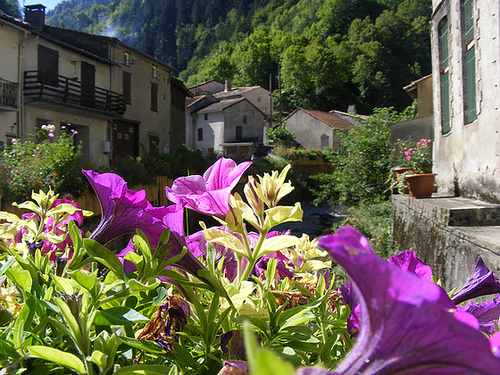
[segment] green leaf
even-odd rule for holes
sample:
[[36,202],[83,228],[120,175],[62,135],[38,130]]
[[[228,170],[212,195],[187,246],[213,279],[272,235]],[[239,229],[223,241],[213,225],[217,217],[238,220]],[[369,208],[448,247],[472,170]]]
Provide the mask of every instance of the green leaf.
[[249,364],[250,375],[294,375],[295,371],[293,366],[279,358],[276,354],[269,350],[259,347],[250,323],[247,321],[243,323],[244,337],[248,366]]
[[32,278],[30,272],[26,270],[19,271],[11,268],[5,271],[8,278],[14,282],[17,285],[25,292],[31,292],[32,284]]
[[76,355],[53,348],[49,347],[41,346],[29,346],[28,349],[31,355],[35,357],[39,358],[58,364],[64,367],[76,372],[77,374],[86,375],[86,370],[84,364]]
[[104,353],[100,352],[102,351],[94,350],[91,355],[90,357],[90,361],[94,363],[98,366],[100,367],[101,371],[103,371],[107,366],[107,357]]
[[133,309],[129,308],[125,306],[117,306],[119,307],[114,307],[104,310],[98,311],[95,318],[94,324],[99,325],[122,325],[133,324],[137,322],[144,321],[149,321],[149,319]]
[[97,277],[96,273],[89,273],[85,271],[78,270],[78,271],[67,272],[75,281],[89,292],[91,292],[95,286],[96,285]]
[[155,280],[152,284],[148,283],[149,284],[142,283],[138,281],[135,279],[130,279],[129,281],[128,279],[128,284],[132,292],[139,292],[149,290],[153,290],[158,287],[161,283],[160,280]]
[[116,375],[164,375],[170,373],[171,367],[159,365],[133,365],[131,366],[122,367],[113,374]]
[[95,241],[87,238],[82,240],[84,247],[89,255],[95,260],[101,263],[112,271],[118,278],[125,279],[125,275],[122,264],[114,253],[102,245]]
[[280,235],[265,239],[257,257],[257,258],[269,253],[284,249],[289,247],[296,246],[301,244],[300,239],[294,236],[290,235]]
[[51,276],[55,284],[58,291],[63,292],[69,295],[73,295],[74,294],[74,290],[69,279],[63,278],[53,274],[51,274]]
[[164,350],[156,342],[147,340],[139,340],[132,338],[123,336],[118,338],[125,344],[129,346],[149,353],[156,354],[160,354],[160,353],[164,354]]
[[21,356],[20,355],[15,348],[15,347],[8,342],[4,340],[0,340],[0,354],[1,354],[6,357],[11,358],[18,358]]

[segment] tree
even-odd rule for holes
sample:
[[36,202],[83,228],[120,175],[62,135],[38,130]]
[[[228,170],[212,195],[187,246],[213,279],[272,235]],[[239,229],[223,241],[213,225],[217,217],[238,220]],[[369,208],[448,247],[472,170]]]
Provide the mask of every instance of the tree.
[[14,0],[0,0],[0,11],[1,11],[10,16],[20,18],[21,16],[20,10],[19,7],[18,2]]

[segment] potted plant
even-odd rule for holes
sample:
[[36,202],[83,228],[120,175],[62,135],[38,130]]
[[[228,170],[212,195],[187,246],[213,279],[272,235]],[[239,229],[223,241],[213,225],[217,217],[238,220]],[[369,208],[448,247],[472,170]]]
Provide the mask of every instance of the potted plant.
[[400,191],[407,185],[411,198],[427,198],[431,197],[434,187],[435,173],[432,173],[432,150],[430,145],[431,139],[423,138],[414,143],[411,139],[399,142],[398,153],[401,159],[406,161],[405,166],[410,169],[401,173],[398,186]]

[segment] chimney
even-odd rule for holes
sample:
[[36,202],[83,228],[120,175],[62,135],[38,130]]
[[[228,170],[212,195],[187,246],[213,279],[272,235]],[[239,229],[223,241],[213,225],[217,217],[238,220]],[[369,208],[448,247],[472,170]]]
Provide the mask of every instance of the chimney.
[[37,4],[35,5],[31,5],[25,6],[24,16],[24,20],[39,30],[43,30],[45,22],[45,6],[41,4]]
[[348,113],[352,113],[357,114],[357,110],[355,104],[352,104],[348,106],[348,110],[347,111]]
[[232,87],[231,89],[231,79],[227,78],[225,80],[224,88],[224,92],[227,92],[231,91]]

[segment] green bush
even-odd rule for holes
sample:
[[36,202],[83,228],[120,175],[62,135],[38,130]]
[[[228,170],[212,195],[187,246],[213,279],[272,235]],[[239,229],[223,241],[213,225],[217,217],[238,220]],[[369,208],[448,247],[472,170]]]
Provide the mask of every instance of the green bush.
[[350,206],[354,206],[366,201],[370,202],[384,197],[387,190],[387,178],[392,168],[390,133],[390,125],[396,123],[410,119],[415,117],[415,108],[414,104],[400,114],[391,107],[375,109],[373,114],[367,119],[359,122],[349,130],[341,131],[343,149],[346,151],[333,157],[334,173],[317,175],[320,186],[312,192],[316,197],[316,202],[327,201],[334,205],[339,204]]
[[[58,194],[70,194],[74,197],[81,195],[85,189],[86,185],[77,169],[78,162],[81,154],[81,146],[75,144],[73,135],[62,131],[60,137],[54,138],[52,133],[41,133],[46,136],[38,142],[33,136],[23,142],[16,140],[0,155],[0,189],[3,202],[19,202],[27,200],[31,195],[32,191],[37,191],[41,189],[46,191],[50,188]],[[38,138],[41,138],[39,133]]]

